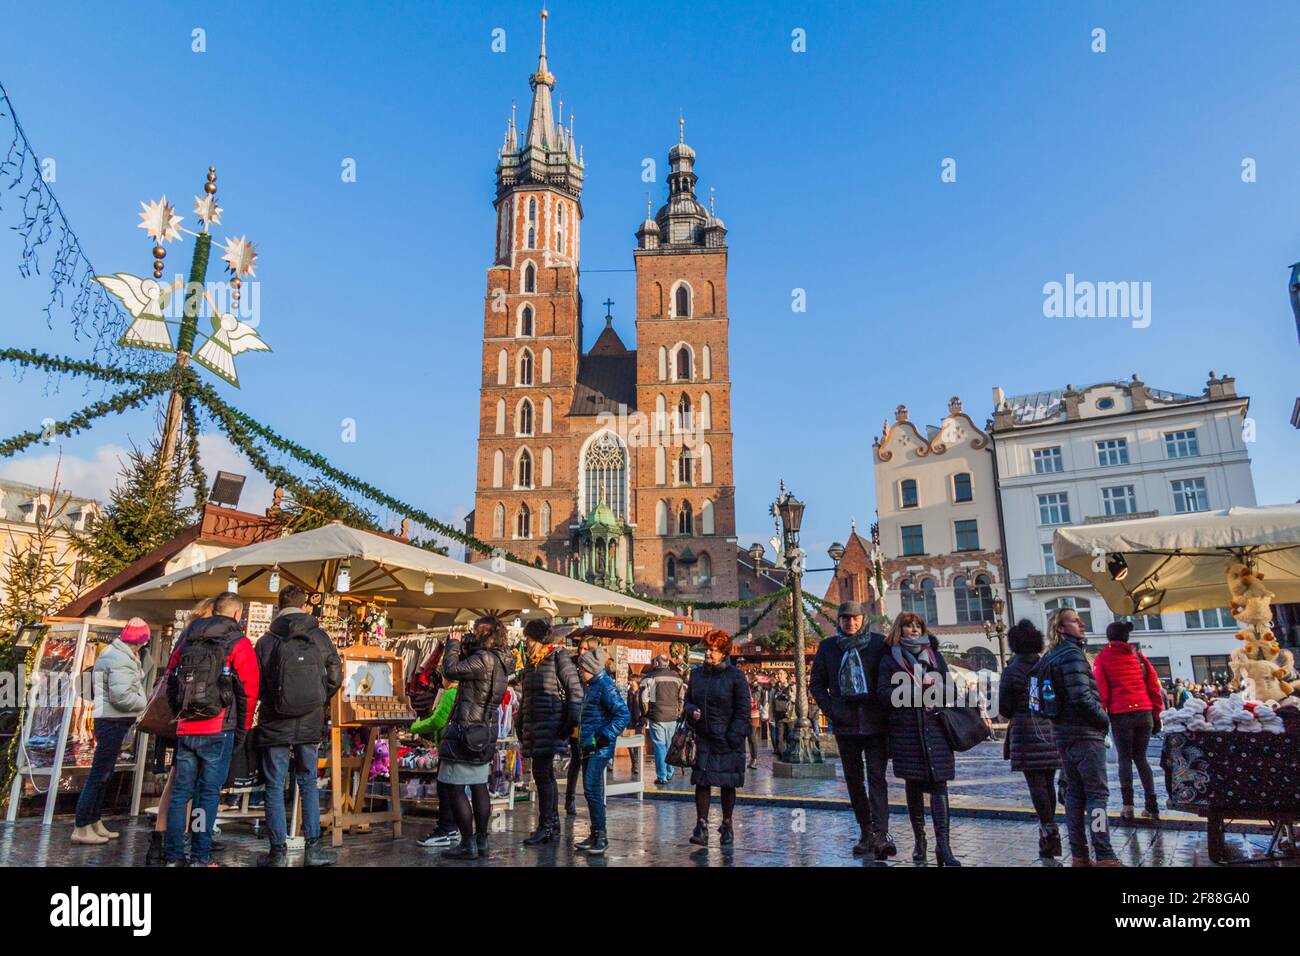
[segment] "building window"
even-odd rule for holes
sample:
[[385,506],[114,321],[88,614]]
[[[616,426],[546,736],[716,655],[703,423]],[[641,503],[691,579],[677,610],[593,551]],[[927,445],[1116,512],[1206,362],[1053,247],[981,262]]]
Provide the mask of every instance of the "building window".
[[682,318],[690,317],[691,313],[690,300],[690,292],[686,285],[684,284],[678,286],[675,295],[675,317]]
[[956,551],[974,551],[979,549],[977,521],[973,519],[955,521],[956,543]]
[[1135,489],[1133,485],[1102,487],[1101,492],[1105,516],[1114,516],[1135,514],[1137,510],[1135,493]]
[[1046,543],[1041,545],[1043,560],[1044,573],[1050,575],[1063,573],[1063,569],[1057,563],[1054,556],[1054,548],[1052,543]]
[[683,393],[681,396],[677,405],[677,426],[679,431],[688,432],[693,430],[692,413],[692,404],[689,396]]
[[523,337],[532,337],[534,333],[534,314],[531,306],[525,306],[521,312],[519,327],[519,335]]
[[964,576],[957,576],[953,581],[953,587],[958,623],[974,623],[993,620],[993,597],[990,579],[985,575],[976,575],[972,586]]
[[676,562],[674,556],[670,555],[666,557],[665,576],[666,583],[671,584],[676,584]]
[[688,536],[693,534],[693,513],[689,502],[684,502],[677,513],[677,531],[678,535]]
[[1101,441],[1096,442],[1098,466],[1108,466],[1125,465],[1129,463],[1129,459],[1126,439],[1121,438]]
[[531,515],[530,510],[527,504],[521,504],[520,509],[517,515],[516,526],[516,537],[526,539],[531,537]]
[[696,568],[697,578],[697,585],[702,588],[708,588],[711,584],[711,559],[707,553],[702,553],[699,557]]
[[913,508],[918,506],[917,484],[915,480],[910,479],[906,479],[900,482],[900,496],[902,508]]
[[524,287],[523,291],[526,293],[534,293],[536,290],[535,285],[536,271],[534,265],[530,263],[525,267],[524,278]]
[[1202,684],[1227,682],[1231,676],[1229,657],[1224,655],[1192,655],[1193,681]]
[[520,404],[517,433],[520,436],[533,436],[533,408],[532,403],[526,399]]
[[1046,448],[1034,449],[1032,453],[1034,474],[1043,474],[1063,472],[1063,461],[1060,445]]
[[536,237],[535,228],[529,227],[527,231],[526,249],[532,249],[536,248]]
[[73,584],[74,588],[79,591],[85,588],[89,580],[89,564],[87,561],[79,560],[74,563]]
[[688,450],[684,450],[678,460],[678,474],[677,476],[679,484],[688,485],[692,484],[693,478],[693,454]]
[[1067,524],[1071,522],[1067,492],[1057,492],[1037,495],[1040,525],[1054,525]]
[[551,518],[551,508],[549,502],[544,502],[541,507],[539,515],[539,528],[541,535],[546,536],[550,534],[552,521]]
[[564,219],[563,215],[564,211],[563,205],[557,205],[556,212],[556,222],[555,237],[554,241],[555,251],[562,254],[564,251]]
[[1199,455],[1199,448],[1196,430],[1192,429],[1165,433],[1164,437],[1167,458],[1172,459],[1195,457]]
[[1160,614],[1148,614],[1144,615],[1117,616],[1116,621],[1132,623],[1134,631],[1163,631],[1163,621]]
[[1174,511],[1178,513],[1200,512],[1209,510],[1208,497],[1205,480],[1201,478],[1192,478],[1171,481],[1171,487],[1173,495]]
[[688,381],[692,379],[691,356],[690,349],[685,346],[680,346],[677,352],[676,359],[676,379],[684,381]]
[[1238,627],[1237,623],[1232,617],[1229,608],[1219,608],[1184,612],[1186,629],[1191,630],[1214,629],[1229,629]]
[[1087,633],[1093,633],[1093,626],[1091,614],[1091,604],[1089,599],[1070,596],[1065,596],[1047,601],[1044,606],[1046,614],[1049,618],[1052,612],[1061,608],[1069,607],[1074,609],[1082,621]]
[[531,386],[533,383],[533,357],[531,351],[526,349],[520,354],[518,376],[518,384],[522,386]]
[[498,539],[503,538],[504,534],[505,510],[503,504],[497,504],[494,509],[493,516],[493,536]]
[[626,492],[627,462],[626,450],[614,433],[606,431],[591,442],[584,454],[585,513],[590,515],[600,503],[604,502],[621,521],[627,518]]
[[970,473],[959,473],[954,476],[953,480],[954,500],[957,502],[969,502],[973,500],[972,482]]
[[530,454],[526,449],[522,451],[518,460],[517,473],[517,488],[532,488],[532,478],[533,474],[532,463],[532,459]]
[[537,213],[537,203],[535,197],[530,197],[528,208],[528,221],[534,224],[536,223]]
[[902,541],[902,556],[924,555],[923,532],[921,524],[901,527]]
[[912,582],[904,580],[900,585],[900,599],[903,612],[917,614],[929,625],[937,625],[937,605],[934,582],[928,578],[921,582],[920,589],[913,589]]

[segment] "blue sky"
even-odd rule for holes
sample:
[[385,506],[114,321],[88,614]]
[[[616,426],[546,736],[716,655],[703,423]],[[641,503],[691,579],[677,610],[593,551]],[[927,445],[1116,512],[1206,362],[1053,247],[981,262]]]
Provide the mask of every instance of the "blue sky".
[[[1260,503],[1295,500],[1299,434],[1288,426],[1300,356],[1286,292],[1287,265],[1300,258],[1300,130],[1294,122],[1300,8],[1293,4],[610,4],[556,0],[550,6],[548,57],[587,160],[583,254],[588,343],[600,330],[603,299],[614,298],[617,330],[632,344],[633,274],[631,250],[644,207],[643,157],[663,165],[682,109],[705,197],[711,185],[729,229],[733,412],[740,543],[770,536],[766,508],[781,477],[808,503],[804,544],[813,555],[872,516],[871,440],[900,401],[920,420],[937,421],[954,393],[981,422],[997,385],[1014,394],[1139,374],[1150,386],[1199,393],[1210,369],[1235,375],[1255,417],[1254,474]],[[241,391],[221,386],[230,401],[350,470],[448,520],[472,507],[485,269],[492,253],[494,157],[513,98],[525,112],[537,48],[537,4],[51,4],[42,5],[41,22],[0,33],[0,74],[39,153],[57,160],[55,190],[98,270],[148,272],[150,244],[135,226],[139,201],[166,193],[187,209],[210,163],[218,167],[225,226],[258,243],[263,333],[276,352],[240,357]],[[1151,326],[1139,330],[1123,319],[1045,319],[1042,286],[1070,274],[1086,280],[1151,282]],[[47,282],[17,276],[17,239],[0,233],[0,312],[4,344],[81,354],[86,347],[40,319]],[[41,379],[0,378],[0,433],[12,434],[91,401],[78,384],[48,394]],[[144,441],[154,418],[135,412],[63,443],[72,473],[91,485],[130,438]],[[2,472],[31,477],[47,465],[32,455]],[[172,247],[170,265],[189,262],[190,240]],[[357,420],[357,442],[341,442],[341,419]],[[357,183],[340,182],[343,159],[357,160]],[[943,159],[957,160],[957,182],[940,182]],[[207,53],[191,52],[192,29],[206,30]],[[791,312],[793,289],[806,289],[807,312]],[[1106,53],[1091,52],[1093,29],[1106,30]],[[506,53],[492,53],[492,30],[506,30]],[[806,53],[791,51],[793,29],[806,30]],[[1256,161],[1257,182],[1241,181],[1244,158]]]

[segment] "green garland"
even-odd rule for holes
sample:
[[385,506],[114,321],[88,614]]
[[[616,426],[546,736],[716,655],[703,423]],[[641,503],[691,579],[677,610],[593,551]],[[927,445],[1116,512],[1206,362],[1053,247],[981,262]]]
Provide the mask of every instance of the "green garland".
[[[740,629],[733,638],[739,640],[748,635],[780,602],[785,595],[780,592],[775,592],[772,600],[762,612],[752,621]],[[783,590],[788,592],[788,588]]]
[[198,438],[199,432],[197,412],[192,398],[187,395],[184,399],[183,408],[187,445],[186,453],[195,494],[195,505],[201,512],[208,501],[208,491],[206,475],[201,462]]
[[816,621],[814,616],[805,605],[801,609],[803,615],[814,631],[818,636],[818,641],[825,640],[825,633]]
[[78,376],[85,376],[117,384],[145,384],[158,381],[160,374],[133,372],[109,366],[101,366],[92,362],[51,355],[33,350],[6,349],[0,349],[0,361],[12,362],[23,367]]
[[91,422],[111,413],[120,413],[141,405],[167,389],[156,381],[134,390],[120,393],[110,398],[93,404],[75,413],[66,420],[54,423],[52,428],[41,431],[28,431],[0,442],[0,458],[10,457],[23,451],[48,435],[71,435],[90,427]]

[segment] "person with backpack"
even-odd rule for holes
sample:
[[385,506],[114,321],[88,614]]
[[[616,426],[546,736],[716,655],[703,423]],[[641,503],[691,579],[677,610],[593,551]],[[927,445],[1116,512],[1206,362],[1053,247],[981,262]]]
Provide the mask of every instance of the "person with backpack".
[[262,679],[261,705],[256,734],[266,795],[265,815],[271,851],[258,865],[277,867],[288,866],[285,795],[286,783],[291,760],[302,806],[302,829],[306,842],[304,863],[308,866],[326,866],[337,862],[338,853],[322,844],[317,776],[318,753],[324,730],[328,703],[342,685],[342,664],[335,645],[310,612],[310,599],[304,588],[290,584],[279,592],[279,612],[255,648]]
[[769,728],[772,750],[779,755],[782,748],[784,732],[784,724],[791,715],[794,702],[786,671],[778,671],[770,698],[770,717]]
[[1187,686],[1181,678],[1175,678],[1174,685],[1171,694],[1171,709],[1180,709],[1192,695]]
[[561,642],[552,642],[552,625],[541,619],[532,619],[525,624],[525,666],[522,682],[522,702],[518,724],[521,756],[531,760],[532,775],[537,790],[538,816],[536,830],[522,842],[527,847],[547,844],[559,834],[558,789],[554,765],[555,758],[566,750],[571,733],[580,723],[584,697],[583,686],[573,659]]
[[[193,620],[186,628],[169,661],[167,676],[168,701],[177,717],[176,776],[174,790],[167,811],[167,825],[164,841],[165,866],[186,866],[183,847],[188,804],[192,803],[198,816],[192,828],[190,866],[215,866],[211,859],[212,830],[216,822],[219,798],[237,736],[241,742],[251,728],[260,687],[260,671],[253,647],[239,626],[244,605],[236,594],[227,591],[215,598],[212,616]],[[237,721],[236,715],[243,713],[244,721]]]
[[605,801],[605,772],[614,756],[617,739],[629,725],[630,714],[625,701],[607,667],[608,655],[604,648],[596,647],[582,655],[578,661],[578,670],[584,685],[579,737],[582,744],[583,768],[583,789],[587,803],[590,822],[589,837],[575,845],[575,849],[594,856],[603,855],[608,848]]
[[670,656],[661,653],[652,660],[651,669],[642,683],[641,698],[650,726],[650,734],[656,769],[655,786],[665,786],[674,774],[674,768],[666,762],[667,753],[681,717],[682,703],[685,692],[685,684],[677,670],[672,667]]
[[875,694],[874,686],[886,648],[884,635],[866,630],[863,606],[857,601],[845,601],[838,607],[836,635],[819,643],[810,674],[811,696],[830,721],[841,760],[850,800],[861,835],[852,850],[854,856],[874,855],[877,860],[885,860],[898,852],[889,831],[888,785],[887,780],[889,709]]
[[888,708],[888,744],[894,776],[904,781],[909,816],[914,834],[913,863],[924,864],[927,859],[924,798],[929,793],[937,864],[942,867],[961,866],[950,847],[950,818],[947,782],[955,778],[955,756],[937,711],[950,704],[948,667],[934,636],[929,634],[924,620],[915,613],[903,612],[895,618],[880,658],[879,674],[875,689],[879,701]]
[[1007,640],[1012,656],[1002,673],[997,692],[999,713],[1009,721],[1003,755],[1010,760],[1011,770],[1023,772],[1039,822],[1039,855],[1043,858],[1058,858],[1062,852],[1061,834],[1056,819],[1056,777],[1061,765],[1051,721],[1029,708],[1029,678],[1044,649],[1045,641],[1042,632],[1028,620],[1021,620],[1007,631]]
[[1159,820],[1159,808],[1153,774],[1147,759],[1147,748],[1159,714],[1163,708],[1163,695],[1155,668],[1136,645],[1128,643],[1134,625],[1130,622],[1115,621],[1108,625],[1106,634],[1108,643],[1097,656],[1093,666],[1101,704],[1109,716],[1111,733],[1117,753],[1119,781],[1122,799],[1121,820],[1130,823],[1135,819],[1133,770],[1136,763],[1145,798],[1144,819]]
[[95,748],[91,766],[76,806],[75,826],[70,839],[73,844],[104,845],[121,835],[105,827],[101,815],[105,787],[115,770],[125,737],[149,702],[144,685],[144,667],[140,659],[141,652],[151,638],[150,628],[142,618],[133,617],[110,645],[98,654],[93,665],[92,686]]
[[1121,867],[1109,840],[1107,810],[1108,796],[1105,737],[1111,723],[1099,698],[1097,682],[1085,652],[1086,626],[1073,607],[1062,607],[1052,612],[1048,622],[1048,638],[1053,645],[1030,672],[1029,707],[1052,721],[1065,784],[1065,814],[1073,866],[1090,866],[1089,837],[1097,866]]

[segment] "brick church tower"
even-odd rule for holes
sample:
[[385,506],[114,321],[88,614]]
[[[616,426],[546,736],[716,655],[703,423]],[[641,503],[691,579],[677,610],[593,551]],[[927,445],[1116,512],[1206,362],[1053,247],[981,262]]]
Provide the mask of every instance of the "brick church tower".
[[[612,313],[590,351],[584,354],[579,265],[584,165],[572,134],[552,113],[554,78],[547,66],[543,10],[541,48],[526,131],[521,137],[512,114],[497,165],[495,258],[487,273],[476,504],[466,526],[481,539],[549,569],[608,587],[634,586],[643,593],[703,601],[731,601],[738,595],[729,381],[725,225],[696,200],[695,152],[680,137],[669,153],[668,202],[636,232],[636,349],[628,350],[614,329]],[[732,610],[697,615],[732,630],[739,626],[739,613]]]

